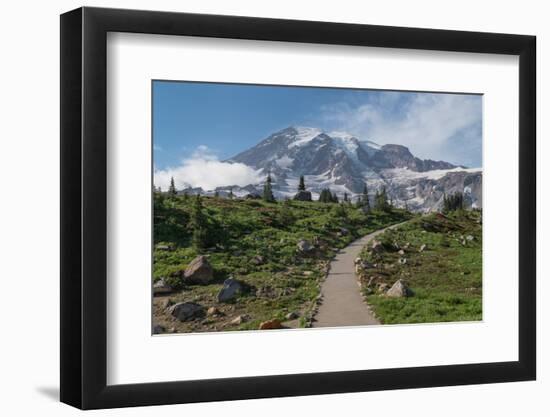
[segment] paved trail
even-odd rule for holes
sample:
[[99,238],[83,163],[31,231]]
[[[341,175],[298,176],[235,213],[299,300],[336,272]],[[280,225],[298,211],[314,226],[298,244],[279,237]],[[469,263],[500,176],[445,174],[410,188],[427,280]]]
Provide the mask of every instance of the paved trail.
[[335,258],[331,261],[329,273],[321,288],[323,299],[313,323],[313,327],[330,327],[345,326],[374,325],[380,323],[368,309],[363,299],[355,272],[355,266],[354,261],[358,256],[364,246],[377,235],[388,229],[399,225],[394,225],[367,235],[357,240],[338,252]]

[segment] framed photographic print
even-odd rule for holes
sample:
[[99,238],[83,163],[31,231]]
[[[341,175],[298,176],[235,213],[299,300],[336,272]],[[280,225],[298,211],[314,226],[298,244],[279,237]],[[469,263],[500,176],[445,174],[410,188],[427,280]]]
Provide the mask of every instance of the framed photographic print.
[[535,329],[535,38],[531,36],[145,11],[82,8],[61,15],[61,401],[85,409],[533,380],[536,374]]

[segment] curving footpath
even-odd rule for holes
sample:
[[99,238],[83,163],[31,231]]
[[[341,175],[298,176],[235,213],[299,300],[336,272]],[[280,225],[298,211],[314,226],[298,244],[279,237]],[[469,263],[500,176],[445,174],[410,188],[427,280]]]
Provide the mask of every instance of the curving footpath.
[[321,287],[322,301],[314,318],[313,327],[329,327],[375,325],[380,323],[369,310],[360,292],[360,287],[356,277],[354,261],[359,255],[363,247],[367,245],[374,237],[388,229],[398,227],[401,223],[369,234],[353,242],[338,252],[331,262],[329,272]]

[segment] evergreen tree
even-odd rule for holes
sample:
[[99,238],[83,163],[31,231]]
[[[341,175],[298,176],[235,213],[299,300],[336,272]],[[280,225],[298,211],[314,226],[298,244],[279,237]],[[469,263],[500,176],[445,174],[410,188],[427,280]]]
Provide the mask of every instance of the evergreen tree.
[[339,201],[338,197],[336,193],[333,193],[332,196],[331,201],[334,203],[339,203]]
[[195,249],[199,251],[205,248],[207,243],[207,219],[204,213],[200,194],[197,194],[196,198],[192,206],[190,223],[193,230],[192,237],[192,243]]
[[175,196],[177,195],[177,191],[175,185],[174,179],[172,175],[170,182],[170,184],[168,190],[168,194],[171,196]]
[[233,189],[231,186],[228,196],[229,199],[233,199],[234,197]]
[[306,190],[305,186],[304,177],[305,176],[301,175],[299,181],[298,191],[304,191]]
[[332,202],[332,195],[329,189],[322,189],[320,193],[319,200],[319,202],[325,203],[329,203]]
[[356,201],[355,204],[356,208],[361,208],[363,206],[363,202],[361,196],[358,196]]
[[376,210],[385,211],[390,211],[391,207],[388,203],[387,193],[385,187],[383,187],[381,192],[377,192],[375,198],[375,206]]
[[346,203],[350,202],[349,201],[347,192],[344,192],[343,201]]
[[363,194],[361,200],[364,207],[366,211],[370,211],[370,203],[368,193],[367,183],[365,181],[364,185]]
[[464,197],[462,192],[456,192],[448,196],[444,193],[442,212],[447,213],[453,211],[464,210]]
[[268,174],[265,185],[264,186],[263,193],[263,197],[264,201],[269,202],[274,202],[275,200],[272,190],[272,184],[271,186],[272,180],[270,175],[268,172]]
[[219,193],[218,190],[215,190],[214,195],[215,198],[218,198],[219,197]]

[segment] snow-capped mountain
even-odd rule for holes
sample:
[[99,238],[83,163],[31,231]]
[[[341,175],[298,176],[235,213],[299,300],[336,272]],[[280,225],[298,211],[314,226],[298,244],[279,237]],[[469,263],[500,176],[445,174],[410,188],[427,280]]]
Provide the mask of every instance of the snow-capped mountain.
[[[315,196],[324,188],[329,188],[341,196],[345,192],[352,197],[362,193],[366,181],[371,193],[384,186],[397,206],[406,204],[412,209],[423,210],[438,208],[442,201],[443,194],[458,191],[464,192],[467,204],[476,207],[481,207],[481,169],[467,169],[447,162],[416,158],[405,146],[395,144],[379,145],[372,141],[361,139],[345,132],[325,132],[317,128],[305,127],[288,127],[269,136],[253,147],[231,158],[225,162],[243,163],[266,175],[270,173],[272,177],[275,196],[279,198],[291,197],[296,193],[300,175],[304,175],[307,188]],[[233,193],[238,196],[247,194],[255,190],[260,194],[262,184],[252,184],[246,187],[233,187]],[[222,196],[230,187],[219,187],[218,192]]]

